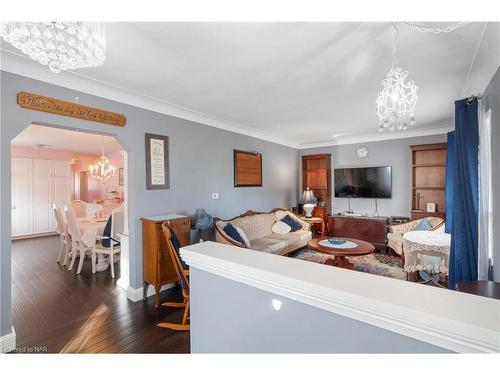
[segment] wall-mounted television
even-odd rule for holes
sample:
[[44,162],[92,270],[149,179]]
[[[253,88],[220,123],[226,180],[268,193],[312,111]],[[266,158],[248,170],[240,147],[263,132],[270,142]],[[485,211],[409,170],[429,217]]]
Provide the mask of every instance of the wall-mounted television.
[[342,168],[334,170],[335,190],[335,197],[352,198],[391,198],[392,190],[392,167],[388,166],[382,167],[352,168]]

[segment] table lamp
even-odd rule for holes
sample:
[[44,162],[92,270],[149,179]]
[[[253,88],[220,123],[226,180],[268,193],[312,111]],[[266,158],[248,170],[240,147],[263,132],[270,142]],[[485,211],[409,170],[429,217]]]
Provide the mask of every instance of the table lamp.
[[317,203],[317,199],[314,196],[313,191],[309,190],[309,188],[306,188],[303,192],[301,203],[303,203],[303,207],[305,214],[306,217],[308,218],[312,217],[312,212],[314,208]]

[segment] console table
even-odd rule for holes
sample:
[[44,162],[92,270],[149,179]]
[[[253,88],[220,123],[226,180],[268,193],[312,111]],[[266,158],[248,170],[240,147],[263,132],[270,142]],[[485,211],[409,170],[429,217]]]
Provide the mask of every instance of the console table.
[[329,237],[330,236],[359,239],[373,244],[377,250],[386,251],[386,240],[387,226],[389,219],[388,217],[377,217],[355,216],[333,215],[328,218]]

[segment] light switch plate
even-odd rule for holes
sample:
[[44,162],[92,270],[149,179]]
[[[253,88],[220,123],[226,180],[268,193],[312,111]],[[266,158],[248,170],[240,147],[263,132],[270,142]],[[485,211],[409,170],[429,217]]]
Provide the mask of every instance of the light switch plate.
[[219,199],[219,193],[212,193],[212,199],[216,200]]

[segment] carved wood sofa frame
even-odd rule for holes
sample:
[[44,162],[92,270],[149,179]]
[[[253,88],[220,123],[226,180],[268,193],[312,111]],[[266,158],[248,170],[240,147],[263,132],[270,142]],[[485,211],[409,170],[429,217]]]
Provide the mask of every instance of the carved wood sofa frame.
[[[255,216],[256,215],[267,214],[274,213],[278,211],[285,211],[291,214],[294,218],[296,220],[301,223],[306,230],[310,230],[311,224],[306,222],[299,218],[296,214],[291,211],[287,209],[281,208],[275,208],[267,212],[262,212],[249,210],[242,214],[234,217],[230,219],[223,219],[214,217],[214,225],[216,233],[225,241],[230,244],[242,248],[246,248],[245,246],[235,241],[230,237],[222,230],[216,225],[218,221],[230,222],[238,218]],[[293,253],[306,247],[307,246],[302,247],[290,250],[285,253],[280,255],[287,256]]]

